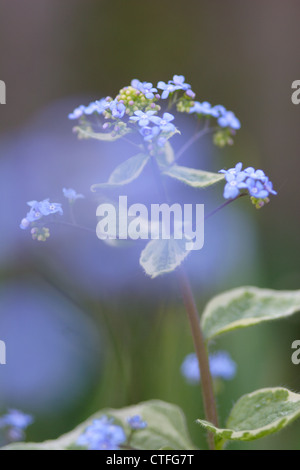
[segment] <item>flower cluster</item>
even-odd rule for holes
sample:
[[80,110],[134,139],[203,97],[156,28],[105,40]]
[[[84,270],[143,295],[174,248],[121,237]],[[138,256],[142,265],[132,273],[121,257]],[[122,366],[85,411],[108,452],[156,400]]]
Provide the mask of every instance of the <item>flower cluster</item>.
[[128,418],[127,421],[132,430],[136,431],[137,430],[141,430],[146,428],[147,426],[147,422],[145,421],[143,421],[142,417],[139,415],[135,415],[133,416]]
[[191,86],[189,84],[185,83],[185,77],[182,75],[174,75],[172,80],[169,80],[168,83],[161,81],[158,82],[157,87],[161,90],[162,90],[161,98],[166,100],[169,96],[171,94],[178,90],[182,90],[185,91],[186,95],[191,98],[195,98],[195,93],[191,90]]
[[30,201],[26,203],[30,208],[30,209],[25,218],[23,218],[20,224],[20,228],[24,230],[28,228],[30,224],[35,222],[41,219],[42,217],[58,213],[58,214],[63,215],[63,210],[60,203],[51,203],[48,197],[47,199],[39,202],[37,201]]
[[222,128],[229,128],[233,130],[240,130],[241,124],[239,120],[232,111],[228,111],[224,106],[220,105],[212,106],[209,102],[205,101],[201,103],[197,101],[195,101],[193,106],[190,109],[189,113],[195,113],[200,116],[209,116],[217,119],[218,125]]
[[113,418],[109,418],[106,416],[104,416],[99,419],[94,420],[93,422],[77,440],[77,445],[85,447],[89,450],[118,450],[120,445],[126,441],[126,436],[124,431],[122,427],[117,425],[113,424]]
[[[27,213],[26,217],[21,220],[20,227],[23,231],[31,227],[30,231],[33,239],[39,241],[46,241],[50,235],[50,230],[46,227],[42,227],[38,222],[45,217],[50,216],[56,214],[63,215],[62,203],[51,203],[48,198],[39,202],[37,201],[30,201],[26,203],[30,208],[29,212]],[[84,198],[84,195],[77,193],[74,189],[70,188],[69,189],[63,188],[63,194],[68,200],[70,204],[74,204],[76,200]]]
[[[150,82],[133,79],[130,85],[121,89],[115,98],[107,97],[91,103],[87,106],[81,105],[68,115],[71,120],[80,119],[81,126],[88,126],[88,131],[93,127],[92,123],[87,121],[87,117],[93,114],[102,116],[105,120],[101,127],[105,130],[110,130],[113,136],[121,136],[125,133],[134,130],[138,131],[146,143],[155,143],[158,147],[162,147],[170,137],[174,135],[176,128],[173,122],[174,116],[164,109],[161,116],[157,115],[161,109],[159,102],[163,105],[165,100],[170,99],[168,109],[175,105],[178,112],[194,113],[201,117],[210,116],[217,118],[217,123],[219,127],[219,134],[215,136],[215,143],[221,146],[232,143],[232,136],[235,130],[240,129],[240,122],[232,112],[219,105],[213,107],[207,102],[194,101],[195,95],[190,84],[186,83],[184,75],[175,75],[168,82],[158,81],[156,87]],[[76,127],[75,130],[80,133],[80,127]]]
[[[126,442],[126,434],[121,426],[114,424],[114,419],[103,415],[101,418],[93,421],[92,425],[90,425],[78,439],[76,443],[80,446],[86,447],[89,450],[119,450],[120,446]],[[147,422],[143,421],[140,415],[135,415],[128,418],[127,422],[133,432],[147,428]],[[129,442],[132,433],[128,440]]]
[[21,411],[14,409],[10,409],[8,413],[0,418],[0,429],[3,429],[5,431],[6,437],[9,442],[20,441],[24,440],[25,436],[25,431],[29,425],[33,424],[33,419],[31,415],[27,415]]
[[[219,351],[209,356],[209,360],[211,373],[213,378],[221,378],[225,380],[231,380],[236,374],[236,364],[231,358],[229,354],[225,351]],[[182,364],[181,369],[181,373],[186,379],[189,383],[194,384],[199,382],[201,378],[198,362],[196,354],[192,353],[187,356]]]
[[226,183],[224,190],[224,199],[234,199],[240,195],[240,191],[244,190],[248,191],[252,201],[257,208],[261,208],[265,203],[269,202],[269,195],[271,194],[275,195],[278,193],[273,189],[273,185],[272,183],[262,170],[255,170],[252,166],[242,170],[242,163],[240,162],[235,167],[228,170],[221,170],[219,171],[225,175]]

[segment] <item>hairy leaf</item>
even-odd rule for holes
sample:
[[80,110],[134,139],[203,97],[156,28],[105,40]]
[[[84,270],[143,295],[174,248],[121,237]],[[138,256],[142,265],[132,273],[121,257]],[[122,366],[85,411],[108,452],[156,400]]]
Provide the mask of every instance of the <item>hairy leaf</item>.
[[269,388],[261,389],[241,397],[234,406],[228,419],[225,429],[217,428],[207,421],[199,420],[197,422],[202,425],[205,429],[214,433],[216,437],[217,448],[222,448],[226,440],[235,440],[248,441],[257,439],[279,431],[300,416],[300,394],[293,393],[286,389],[278,387],[279,388]]
[[204,333],[207,339],[211,339],[223,333],[239,328],[243,328],[263,322],[287,317],[299,311],[300,311],[300,290],[294,291],[280,291],[250,287],[240,287],[221,294],[213,298],[207,305],[204,311],[201,322]]

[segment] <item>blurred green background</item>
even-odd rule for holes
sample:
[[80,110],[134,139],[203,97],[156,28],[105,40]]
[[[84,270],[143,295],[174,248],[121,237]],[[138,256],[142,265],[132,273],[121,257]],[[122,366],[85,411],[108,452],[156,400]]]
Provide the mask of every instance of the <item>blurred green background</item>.
[[[269,206],[257,212],[242,201],[239,209],[256,233],[249,246],[240,239],[241,249],[228,248],[233,266],[225,266],[220,253],[209,285],[193,282],[200,312],[209,297],[225,289],[247,284],[278,289],[300,289],[299,235],[299,140],[300,108],[291,103],[291,83],[300,77],[298,56],[300,3],[295,0],[252,0],[245,3],[237,0],[141,1],[133,0],[26,0],[0,1],[0,78],[7,84],[7,104],[0,107],[0,170],[10,164],[8,142],[21,142],[14,154],[9,196],[2,186],[0,241],[5,252],[7,243],[5,217],[9,212],[17,231],[22,212],[14,213],[13,202],[22,196],[17,192],[15,178],[25,178],[29,186],[41,178],[40,187],[44,185],[39,173],[51,171],[42,154],[29,170],[22,162],[25,154],[32,152],[30,136],[25,143],[21,139],[34,129],[41,113],[64,100],[70,100],[70,110],[85,96],[85,104],[104,95],[114,95],[133,78],[150,81],[168,80],[175,74],[184,74],[199,99],[222,104],[235,112],[243,124],[232,148],[215,152],[218,163],[214,168],[229,167],[239,161],[264,169],[270,177],[279,193]],[[164,279],[161,284],[142,279],[142,289],[132,278],[132,289],[114,293],[113,282],[103,297],[87,288],[88,278],[80,288],[80,273],[64,272],[64,265],[52,261],[55,245],[44,255],[44,247],[34,245],[28,252],[17,239],[14,251],[0,263],[0,277],[2,299],[11,283],[15,283],[15,297],[19,297],[19,286],[28,283],[42,293],[50,287],[81,312],[83,325],[87,317],[90,330],[99,330],[102,348],[91,348],[87,354],[88,372],[79,350],[74,356],[74,385],[68,374],[73,362],[66,364],[61,376],[65,388],[54,396],[56,403],[36,409],[29,399],[26,410],[35,413],[36,422],[28,432],[28,439],[35,440],[53,438],[69,430],[96,410],[106,407],[118,407],[153,398],[162,399],[180,405],[186,414],[190,431],[196,444],[205,447],[203,432],[193,421],[203,415],[200,388],[186,384],[179,371],[183,357],[192,351],[192,342],[174,278]],[[291,363],[291,343],[300,336],[300,318],[296,316],[288,321],[261,326],[230,334],[219,341],[214,348],[228,350],[238,365],[237,377],[222,387],[219,396],[219,412],[223,423],[232,405],[240,395],[262,387],[281,385],[300,392],[300,367]],[[300,423],[295,423],[280,434],[253,443],[230,446],[245,449],[300,449]],[[22,406],[22,381],[19,395],[12,386],[0,394],[0,407]],[[72,137],[65,111],[47,124],[58,132],[61,139]],[[72,315],[66,319],[63,307],[55,308],[57,325],[63,321],[73,326]],[[30,389],[32,403],[45,391],[39,385]],[[15,327],[26,314],[20,307],[15,318]],[[228,233],[232,230],[239,239],[240,226],[225,226]],[[68,400],[68,385],[80,391]],[[66,145],[59,156],[61,160],[71,152]],[[83,351],[91,334],[88,330],[83,338]],[[5,380],[4,367],[9,368],[9,364],[0,368],[0,381]],[[60,128],[60,121],[65,119],[67,128]],[[0,317],[0,339],[6,339],[2,330]],[[60,247],[62,252],[67,241],[62,239]],[[57,162],[58,154],[53,151],[52,160]],[[239,271],[232,269],[238,261]],[[21,199],[24,212],[26,199]],[[30,383],[28,370],[25,375]]]

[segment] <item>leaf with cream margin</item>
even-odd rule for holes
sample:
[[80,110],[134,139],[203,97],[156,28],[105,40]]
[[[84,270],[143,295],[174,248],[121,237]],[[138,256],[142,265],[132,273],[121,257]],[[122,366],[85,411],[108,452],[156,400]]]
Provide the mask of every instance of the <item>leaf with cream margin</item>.
[[99,189],[114,188],[125,185],[130,183],[139,177],[148,162],[150,157],[146,154],[140,153],[128,159],[115,168],[115,169],[110,176],[108,182],[104,183],[95,184],[90,188],[94,192]]
[[215,434],[216,448],[221,449],[227,440],[249,441],[261,438],[281,430],[293,421],[300,416],[300,394],[294,393],[284,388],[277,387],[275,388],[264,388],[243,396],[235,404],[229,416],[225,429],[218,428],[204,420],[197,420],[198,423],[208,431]]
[[106,409],[97,413],[91,417],[72,431],[54,440],[47,441],[42,443],[15,443],[2,448],[1,450],[74,450],[79,449],[76,443],[79,437],[93,421],[105,415],[114,418],[114,424],[122,426],[127,436],[129,436],[131,431],[127,422],[127,418],[137,415],[141,416],[143,420],[147,422],[147,427],[134,433],[130,441],[130,445],[134,448],[144,450],[158,450],[162,448],[169,448],[181,450],[195,449],[188,432],[185,417],[181,409],[175,405],[157,400],[152,400],[147,402],[117,410],[113,409]]
[[163,239],[155,240],[150,241],[142,252],[140,258],[140,263],[148,276],[154,278],[160,275],[172,272],[181,264],[190,252],[186,247],[187,243],[191,244],[192,242],[184,238],[180,240],[172,239],[167,240]]
[[263,289],[255,287],[240,287],[215,296],[207,305],[201,318],[201,325],[207,340],[210,340],[223,333],[268,321],[285,318],[290,316],[295,313],[300,311],[300,290],[292,291],[280,291],[268,289]]
[[195,188],[203,188],[207,187],[224,180],[224,175],[217,173],[209,172],[177,165],[176,164],[164,170],[162,174],[178,180],[186,184]]

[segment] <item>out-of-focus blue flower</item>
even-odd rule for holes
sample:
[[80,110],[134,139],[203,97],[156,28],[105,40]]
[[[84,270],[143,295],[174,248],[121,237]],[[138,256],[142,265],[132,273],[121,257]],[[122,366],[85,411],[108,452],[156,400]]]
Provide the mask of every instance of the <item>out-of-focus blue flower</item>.
[[273,188],[273,184],[269,179],[268,177],[265,177],[264,183],[264,187],[270,194],[277,195],[277,193]]
[[157,125],[162,132],[168,133],[173,132],[176,130],[175,125],[171,123],[174,119],[173,115],[167,112],[165,112],[162,118],[158,116],[153,116],[151,120],[152,120],[153,123]]
[[155,95],[156,92],[157,94],[157,88],[153,87],[153,84],[149,82],[143,81],[145,82],[142,82],[137,79],[133,79],[131,82],[131,86],[139,91],[144,94],[147,99],[154,99]]
[[232,129],[237,130],[241,128],[241,124],[239,120],[232,111],[226,111],[226,109],[218,119],[218,124],[222,127],[228,127]]
[[27,214],[25,218],[23,218],[20,224],[20,228],[24,230],[24,229],[28,228],[30,223],[34,222],[40,219],[44,216],[46,216],[57,213],[63,216],[63,210],[60,203],[50,203],[49,198],[39,202],[37,201],[30,201],[26,203],[30,207],[30,211]]
[[47,216],[51,214],[60,213],[58,214],[63,215],[63,211],[60,203],[51,203],[49,199],[49,198],[46,199],[40,202],[34,201],[28,202],[28,204],[32,209],[36,210],[42,214],[43,216]]
[[110,107],[110,104],[113,102],[108,98],[102,98],[101,100],[97,100],[93,102],[92,102],[87,106],[82,105],[77,108],[71,113],[68,116],[69,119],[74,120],[74,119],[78,119],[84,115],[90,115],[96,112],[99,114],[103,114],[103,113],[106,109]]
[[174,75],[172,80],[169,81],[169,84],[173,84],[174,85],[185,91],[191,88],[191,87],[189,84],[185,83],[185,77],[182,75]]
[[77,439],[77,445],[87,447],[88,450],[118,450],[120,445],[126,441],[126,436],[124,431],[122,427],[117,425],[113,425],[113,419],[110,419],[104,416],[99,419],[93,421],[92,425],[88,427],[82,435]]
[[144,112],[140,110],[138,110],[134,112],[135,116],[131,116],[130,119],[132,121],[137,122],[140,126],[144,127],[148,125],[152,119],[153,115],[157,114],[156,113],[156,111],[151,111],[151,110]]
[[[230,380],[236,375],[236,371],[237,367],[235,362],[233,361],[228,353],[224,351],[219,351],[209,356],[209,361],[211,373],[213,378],[221,378],[225,380]],[[181,369],[182,374],[186,379],[189,383],[194,384],[199,382],[201,378],[197,357],[195,353],[192,353],[187,356],[182,364]]]
[[209,115],[213,117],[218,119],[219,126],[224,128],[228,127],[234,130],[240,129],[241,125],[239,120],[232,111],[227,111],[225,107],[221,105],[212,106],[209,102],[205,101],[201,103],[201,102],[196,101],[190,109],[189,113],[195,113],[201,115]]
[[146,126],[142,128],[139,131],[144,138],[145,141],[148,142],[152,140],[159,135],[160,131],[160,129],[158,126],[148,127],[150,126]]
[[205,101],[202,103],[196,101],[192,107],[190,109],[190,113],[194,113],[202,115],[209,115],[213,117],[217,117],[219,116],[219,112],[218,108],[212,106],[209,102]]
[[126,111],[126,108],[124,104],[115,99],[109,103],[109,109],[111,110],[113,118],[122,119]]
[[63,193],[66,198],[71,202],[74,202],[75,200],[84,198],[84,195],[80,194],[78,194],[74,189],[68,188],[70,189],[63,188]]
[[245,169],[244,172],[246,175],[246,176],[251,178],[255,180],[259,179],[261,180],[265,180],[266,178],[266,177],[265,173],[261,170],[256,170],[252,167],[249,167]]
[[10,409],[7,414],[1,417],[0,420],[0,427],[2,428],[6,427],[10,427],[21,430],[25,430],[25,429],[34,422],[33,417],[24,413],[21,411],[14,409]]
[[85,111],[85,106],[81,105],[82,106],[77,107],[73,112],[68,115],[68,118],[71,120],[79,119],[84,113]]
[[181,86],[178,86],[171,83],[168,83],[168,84],[162,81],[159,81],[157,85],[157,88],[161,90],[163,90],[163,92],[161,96],[162,99],[167,99],[170,93],[172,93],[177,90],[181,89]]
[[131,86],[137,90],[140,90],[138,89],[142,86],[142,82],[140,80],[136,79],[132,79],[131,82]]
[[147,422],[142,420],[141,416],[139,415],[135,415],[133,416],[128,418],[127,421],[130,427],[134,430],[138,430],[145,429],[147,426]]
[[210,356],[210,365],[211,373],[213,377],[219,377],[225,380],[230,380],[234,378],[237,370],[237,366],[230,356],[228,352],[224,351],[218,351]]
[[157,88],[153,87],[152,83],[148,82],[143,82],[141,85],[140,90],[145,96],[148,99],[152,99],[155,97],[154,93],[157,93]]

